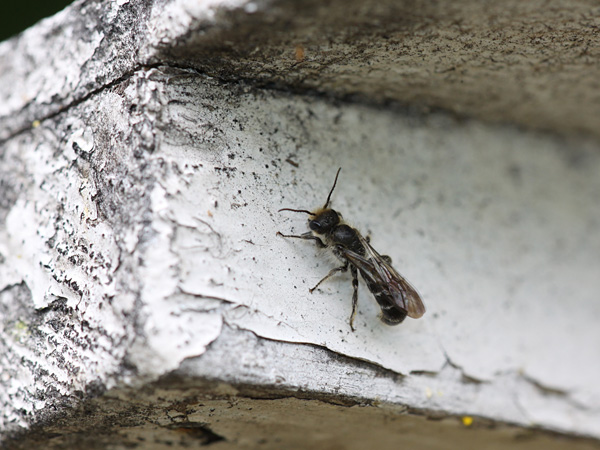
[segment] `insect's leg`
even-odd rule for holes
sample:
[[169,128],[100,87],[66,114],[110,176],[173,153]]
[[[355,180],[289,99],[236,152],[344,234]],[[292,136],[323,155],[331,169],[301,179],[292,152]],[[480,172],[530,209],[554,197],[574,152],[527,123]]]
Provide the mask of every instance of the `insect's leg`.
[[310,232],[304,233],[301,235],[290,235],[282,234],[281,232],[277,232],[276,235],[287,238],[295,238],[308,240],[312,240],[316,241],[317,245],[322,248],[325,248],[326,246],[323,242],[319,237],[315,236]]
[[347,271],[349,264],[347,261],[344,265],[333,269],[312,288],[308,291],[312,294],[313,291],[323,282],[338,272],[343,272]]
[[352,331],[356,331],[353,325],[354,319],[356,315],[358,295],[358,288],[359,284],[358,277],[358,272],[355,266],[352,265],[350,266],[352,277],[353,294],[352,301],[352,312],[350,318],[350,326]]

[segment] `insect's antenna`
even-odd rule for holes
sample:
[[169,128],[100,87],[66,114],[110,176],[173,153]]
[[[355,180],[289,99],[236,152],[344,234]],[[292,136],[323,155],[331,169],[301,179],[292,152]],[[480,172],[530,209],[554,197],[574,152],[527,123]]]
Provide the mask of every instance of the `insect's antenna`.
[[297,212],[306,213],[310,215],[314,215],[311,211],[305,210],[294,209],[288,208],[283,208],[278,211],[279,212],[284,211],[288,211]]
[[337,172],[336,175],[333,185],[331,189],[327,198],[327,200],[323,208],[326,209],[330,201],[330,199],[336,185],[340,171],[341,171],[341,167],[340,167]]

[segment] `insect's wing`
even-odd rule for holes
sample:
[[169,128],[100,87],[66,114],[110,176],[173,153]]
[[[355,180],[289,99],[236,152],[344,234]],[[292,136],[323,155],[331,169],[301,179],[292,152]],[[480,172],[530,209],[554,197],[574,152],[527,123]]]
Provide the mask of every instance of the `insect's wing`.
[[420,318],[425,314],[426,309],[419,294],[413,286],[404,278],[396,272],[390,264],[384,261],[384,264],[387,268],[395,273],[393,279],[396,281],[390,283],[395,286],[394,288],[395,294],[394,296],[399,303],[403,303],[403,307],[406,309],[408,317],[415,318]]
[[384,286],[397,305],[406,311],[408,316],[412,318],[420,318],[426,311],[425,307],[417,291],[392,267],[390,263],[375,250],[364,237],[359,234],[359,239],[365,249],[365,257],[346,249],[343,252],[350,262],[360,269],[364,277],[368,278],[370,282],[380,284]]

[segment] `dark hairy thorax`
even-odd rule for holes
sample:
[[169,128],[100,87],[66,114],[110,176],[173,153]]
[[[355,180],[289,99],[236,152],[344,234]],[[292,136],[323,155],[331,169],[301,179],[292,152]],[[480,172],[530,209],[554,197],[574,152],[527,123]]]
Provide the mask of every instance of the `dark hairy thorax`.
[[362,256],[366,255],[365,254],[365,249],[358,236],[357,231],[353,228],[346,224],[338,224],[332,231],[330,237],[334,244],[341,245],[350,250]]

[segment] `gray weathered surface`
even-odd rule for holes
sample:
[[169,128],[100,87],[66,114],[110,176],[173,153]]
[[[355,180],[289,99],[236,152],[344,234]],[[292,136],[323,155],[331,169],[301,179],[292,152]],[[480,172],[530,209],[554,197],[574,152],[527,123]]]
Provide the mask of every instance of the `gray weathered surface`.
[[470,0],[450,2],[389,0],[373,2],[339,0],[326,2],[309,0],[300,2],[270,2],[266,10],[259,9],[250,18],[245,11],[223,13],[218,27],[199,33],[191,33],[176,46],[165,46],[159,58],[197,67],[207,73],[230,79],[246,78],[261,83],[302,91],[308,89],[338,97],[349,97],[377,103],[391,101],[426,111],[440,108],[453,113],[486,121],[509,123],[564,134],[588,133],[600,137],[600,92],[598,88],[600,48],[600,8],[596,1],[509,1],[495,3]]
[[0,85],[0,139],[40,118],[52,114],[141,67],[168,62],[233,81],[245,79],[256,84],[288,90],[316,92],[335,97],[355,98],[368,103],[394,102],[424,111],[442,109],[462,116],[538,129],[560,134],[600,136],[600,92],[599,88],[600,8],[594,0],[526,1],[512,0],[500,3],[465,0],[452,2],[418,1],[333,1],[237,0],[200,2],[181,0],[151,3],[133,0],[118,2],[76,2],[69,9],[0,47],[0,66],[12,82]]
[[[35,48],[35,37],[51,35],[49,46],[67,45],[69,32],[52,33],[53,23],[77,30],[84,13],[101,16],[100,38],[81,44],[80,52],[51,55],[46,70],[29,68],[30,81],[3,95],[0,178],[0,277],[2,430],[14,430],[47,420],[39,436],[65,432],[70,423],[55,418],[70,406],[97,408],[99,415],[78,430],[89,437],[106,429],[100,417],[111,416],[110,397],[126,392],[116,410],[123,411],[143,391],[145,406],[131,415],[132,433],[148,437],[147,423],[171,417],[183,388],[176,379],[166,385],[175,393],[165,407],[152,383],[174,371],[193,383],[214,380],[233,386],[253,386],[266,394],[373,405],[363,411],[380,431],[383,447],[395,436],[386,432],[387,410],[439,416],[473,415],[479,423],[502,422],[600,438],[600,408],[597,303],[600,238],[599,231],[600,152],[596,142],[573,138],[565,141],[476,122],[458,122],[446,115],[417,116],[396,110],[326,100],[219,81],[203,75],[180,53],[228,27],[231,17],[247,17],[249,27],[266,14],[285,14],[284,3],[252,16],[250,8],[223,16],[185,8],[185,1],[147,6],[129,3],[77,5],[0,47],[3,62],[14,51]],[[344,166],[332,203],[371,240],[422,293],[429,311],[423,319],[392,328],[379,324],[376,305],[364,287],[360,292],[356,333],[348,329],[351,289],[348,277],[338,276],[310,296],[306,291],[333,266],[308,243],[277,239],[275,231],[305,231],[305,216],[276,212],[281,207],[315,208],[322,204],[338,166]],[[186,412],[189,423],[202,423],[206,430],[185,442],[197,444],[228,415],[222,410],[212,419]],[[215,445],[242,445],[239,428],[215,431],[227,441]],[[127,27],[131,20],[137,28],[119,39],[102,27]],[[237,395],[253,400],[247,389],[231,388],[218,401]],[[411,416],[402,420],[417,420],[417,436],[430,427]],[[187,30],[197,30],[188,41],[175,40]],[[210,400],[211,388],[193,394]],[[170,63],[148,67],[158,57]],[[16,76],[7,64],[6,79]],[[323,90],[341,93],[324,82]],[[201,401],[185,401],[194,410]],[[152,49],[162,39],[160,53]]]

